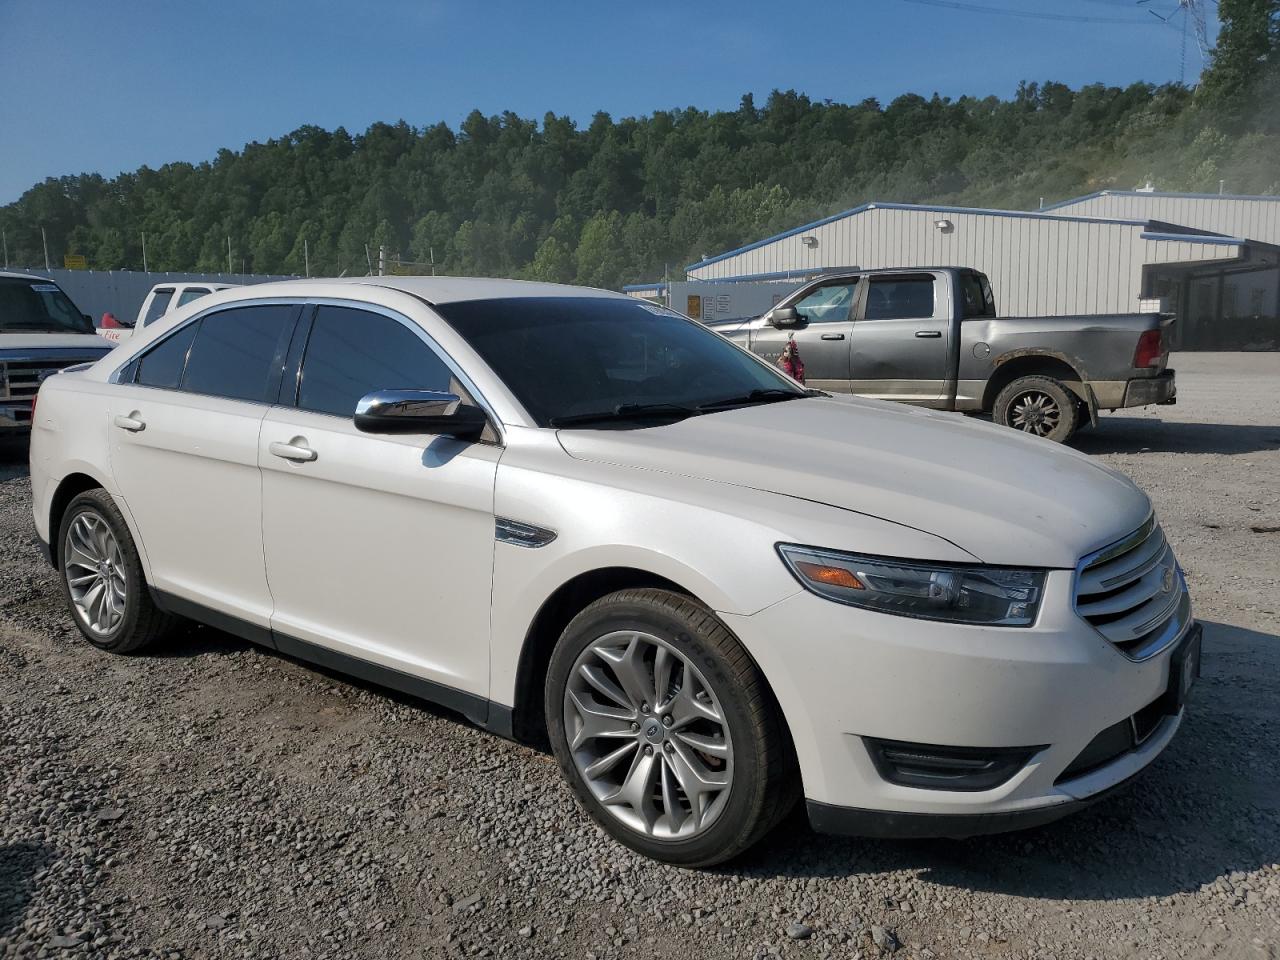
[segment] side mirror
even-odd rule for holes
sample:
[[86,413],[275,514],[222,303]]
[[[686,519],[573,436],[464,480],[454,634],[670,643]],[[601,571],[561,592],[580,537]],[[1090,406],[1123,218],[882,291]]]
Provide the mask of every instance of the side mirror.
[[354,417],[355,427],[364,432],[378,434],[434,434],[466,440],[478,439],[488,423],[485,413],[477,407],[463,404],[457,395],[440,391],[398,389],[375,391],[363,397],[357,405]]
[[800,322],[800,316],[795,307],[780,307],[774,309],[770,314],[769,319],[769,323],[776,328],[787,328],[797,326]]

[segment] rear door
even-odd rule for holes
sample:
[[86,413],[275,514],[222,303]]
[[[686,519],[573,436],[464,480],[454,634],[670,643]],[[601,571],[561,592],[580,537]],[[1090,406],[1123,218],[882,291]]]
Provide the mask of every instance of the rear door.
[[873,276],[868,279],[865,296],[853,327],[851,362],[852,392],[862,395],[931,406],[944,404],[950,364],[951,305],[944,274],[922,273]]
[[805,367],[806,384],[811,387],[847,393],[850,388],[850,347],[854,313],[859,289],[859,277],[844,277],[818,285],[789,306],[795,307],[800,322],[795,327],[777,328],[767,324],[751,333],[751,350],[771,362],[777,361],[790,338],[795,340]]
[[265,628],[269,625],[272,605],[266,579],[261,536],[261,477],[257,462],[259,428],[269,401],[278,390],[285,351],[299,305],[276,303],[231,306],[206,314],[174,331],[126,366],[106,409],[112,471],[128,511],[132,514],[150,567],[153,587],[163,593]]

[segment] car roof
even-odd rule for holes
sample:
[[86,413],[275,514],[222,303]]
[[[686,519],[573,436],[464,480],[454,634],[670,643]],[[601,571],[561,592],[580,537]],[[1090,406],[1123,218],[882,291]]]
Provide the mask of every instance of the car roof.
[[400,291],[434,304],[475,300],[510,298],[597,297],[633,299],[615,291],[543,282],[488,278],[460,277],[374,276],[347,278],[317,278],[270,282],[241,288],[246,296],[307,296],[309,288],[339,284],[355,286],[373,286]]
[[10,271],[0,271],[0,278],[32,280],[48,283],[54,283],[56,286],[56,282],[50,278],[42,276]]

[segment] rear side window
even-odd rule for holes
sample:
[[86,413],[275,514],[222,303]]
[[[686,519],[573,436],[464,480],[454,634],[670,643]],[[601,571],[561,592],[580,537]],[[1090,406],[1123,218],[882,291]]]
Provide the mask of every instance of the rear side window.
[[175,389],[179,386],[189,350],[199,325],[195,322],[182,328],[155,346],[136,361],[135,383],[146,386]]
[[207,295],[210,291],[204,288],[187,288],[179,295],[176,307],[181,307],[200,297]]
[[960,275],[960,289],[964,319],[994,317],[995,313],[989,285],[981,274],[967,272]]
[[174,289],[160,289],[155,291],[143,320],[143,326],[147,326],[166,313],[174,293]]
[[934,277],[899,277],[873,278],[869,286],[865,319],[912,319],[929,318],[934,315]]
[[269,389],[278,384],[285,348],[284,339],[289,334],[297,306],[285,304],[237,307],[210,314],[202,319],[188,358],[181,386],[183,391],[247,401],[267,402]]
[[297,404],[302,409],[348,418],[353,416],[359,399],[374,391],[385,389],[416,389],[449,391],[469,400],[447,365],[427,344],[402,324],[387,316],[353,308],[319,306],[302,364]]

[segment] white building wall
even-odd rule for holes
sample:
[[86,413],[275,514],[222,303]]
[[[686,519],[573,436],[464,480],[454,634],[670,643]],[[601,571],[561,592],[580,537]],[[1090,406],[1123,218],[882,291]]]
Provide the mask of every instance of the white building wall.
[[1166,194],[1135,191],[1106,191],[1099,194],[1068,201],[1045,209],[1048,213],[1095,217],[1155,220],[1257,241],[1280,245],[1280,197],[1246,197]]
[[[796,231],[689,271],[690,278],[707,280],[843,267],[968,266],[985,272],[990,279],[1001,314],[1033,316],[1130,312],[1139,310],[1144,264],[1229,259],[1242,255],[1240,245],[1141,239],[1145,224],[1029,214],[883,205],[872,205],[836,219]],[[805,245],[803,237],[816,238],[817,246]],[[946,230],[934,225],[942,219],[951,224]]]

